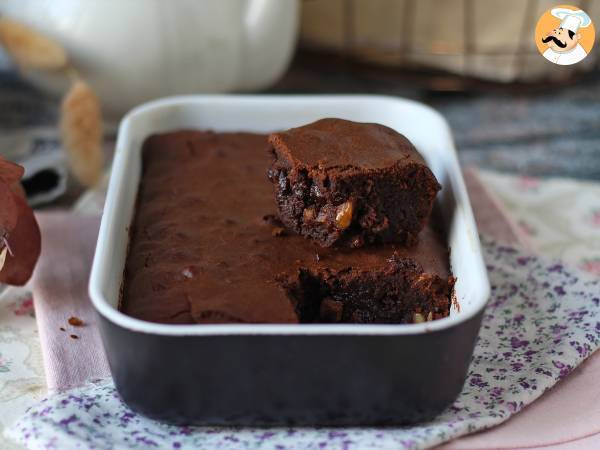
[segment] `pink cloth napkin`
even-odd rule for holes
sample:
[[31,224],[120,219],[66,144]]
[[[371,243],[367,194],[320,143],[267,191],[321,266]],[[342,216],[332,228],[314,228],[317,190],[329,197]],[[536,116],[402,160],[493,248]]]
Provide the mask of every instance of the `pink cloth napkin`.
[[517,245],[522,247],[531,253],[535,253],[533,246],[527,236],[510,218],[510,216],[502,204],[491,191],[487,188],[478,175],[476,168],[468,168],[463,171],[464,177],[477,224],[479,232],[494,240],[513,245]]
[[[38,215],[43,237],[42,255],[33,278],[33,291],[48,386],[54,392],[81,385],[91,379],[108,376],[109,372],[96,325],[96,318],[87,295],[87,283],[99,222],[99,218],[65,213],[44,213]],[[600,357],[597,353],[559,385],[509,421],[493,429],[459,439],[442,447],[448,450],[471,449],[554,448],[562,450],[569,448],[600,448],[600,439],[595,435],[600,429],[600,389],[593,389],[600,376]],[[480,233],[499,241],[523,246],[531,250],[532,246],[526,237],[508,217],[499,201],[488,191],[472,168],[464,172]],[[67,321],[72,315],[84,321],[84,327],[72,327]],[[78,339],[70,338],[71,334],[77,335]]]
[[512,449],[520,448],[556,450],[579,449],[600,449],[600,387],[597,382],[600,378],[600,353],[595,353],[552,389],[506,422],[492,429],[460,438],[440,447],[439,450]]
[[[42,252],[31,282],[48,389],[52,392],[67,389],[81,385],[91,378],[105,377],[110,375],[96,323],[96,316],[88,297],[87,288],[89,273],[99,226],[99,217],[53,212],[36,214],[42,233]],[[83,321],[83,326],[74,326],[68,323],[71,316]]]

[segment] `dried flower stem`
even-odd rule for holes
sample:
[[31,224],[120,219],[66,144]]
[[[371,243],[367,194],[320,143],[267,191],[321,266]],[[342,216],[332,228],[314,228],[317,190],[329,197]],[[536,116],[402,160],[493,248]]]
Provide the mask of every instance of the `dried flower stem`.
[[66,51],[58,44],[50,39],[22,24],[0,16],[0,43],[17,63],[21,68],[51,71],[60,70],[66,66],[68,62]]
[[81,76],[69,61],[67,54],[62,46],[25,25],[0,16],[0,43],[22,69],[34,69],[46,71],[62,71],[71,81],[71,87],[63,99],[60,125],[63,143],[67,153],[72,172],[81,183],[89,187],[95,185],[101,178],[103,162],[102,143],[102,118],[99,100],[90,87],[83,81]]
[[99,100],[90,87],[82,79],[77,79],[72,85],[62,102],[60,127],[64,146],[67,151],[71,168],[74,174],[83,185],[94,186],[101,178],[103,162],[102,141],[102,120]]

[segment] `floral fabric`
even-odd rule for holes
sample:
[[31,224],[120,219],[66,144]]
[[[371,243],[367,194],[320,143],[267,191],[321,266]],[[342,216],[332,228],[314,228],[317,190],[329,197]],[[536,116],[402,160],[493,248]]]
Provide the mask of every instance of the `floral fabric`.
[[478,171],[479,176],[490,190],[498,197],[512,218],[526,235],[537,252],[560,259],[571,267],[576,267],[593,277],[600,277],[600,183],[581,181],[563,178],[542,179],[533,177],[509,175],[490,171]]
[[298,449],[359,449],[364,447],[379,449],[412,449],[427,448],[461,435],[500,423],[533,401],[596,350],[600,342],[600,281],[580,276],[558,263],[525,254],[512,247],[484,239],[484,250],[492,287],[492,297],[483,317],[483,324],[467,379],[461,394],[451,407],[432,422],[415,427],[388,429],[240,429],[177,427],[158,423],[132,412],[120,399],[111,381],[106,380],[53,397],[33,407],[9,432],[10,436],[29,448],[112,448],[135,449],[157,448]]
[[[42,359],[31,294],[27,288],[9,287],[0,291],[0,430],[14,422],[25,410],[29,405],[42,399],[46,392]],[[11,450],[17,447],[12,441],[5,439],[0,432],[0,448],[4,450]]]

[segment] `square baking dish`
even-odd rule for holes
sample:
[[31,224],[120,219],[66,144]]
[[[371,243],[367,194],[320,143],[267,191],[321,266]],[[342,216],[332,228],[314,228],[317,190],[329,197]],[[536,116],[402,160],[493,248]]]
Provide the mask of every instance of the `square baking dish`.
[[[381,96],[185,96],[153,101],[131,111],[121,122],[113,166],[88,290],[97,311],[105,350],[118,392],[131,408],[152,418],[175,423],[225,425],[398,425],[432,418],[453,402],[462,389],[490,290],[473,216],[448,124],[437,112],[417,102]],[[457,277],[456,300],[448,318],[419,324],[386,325],[364,324],[257,324],[173,325],[152,323],[126,316],[118,310],[129,236],[141,173],[141,151],[144,140],[151,134],[182,129],[211,129],[219,132],[232,131],[269,132],[297,126],[328,116],[363,122],[376,122],[388,126],[407,136],[421,153],[443,188],[436,200],[446,230],[453,274]]]

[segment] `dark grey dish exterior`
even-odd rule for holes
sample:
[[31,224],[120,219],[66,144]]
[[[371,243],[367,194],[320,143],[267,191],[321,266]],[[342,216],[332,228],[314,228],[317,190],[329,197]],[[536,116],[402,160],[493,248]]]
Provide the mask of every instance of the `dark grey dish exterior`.
[[483,310],[466,321],[436,332],[411,335],[255,335],[171,336],[143,333],[125,328],[100,315],[101,332],[114,381],[123,400],[135,411],[155,419],[177,424],[218,425],[303,425],[336,426],[398,425],[413,423],[433,418],[453,402],[461,390],[465,380],[481,321]]

